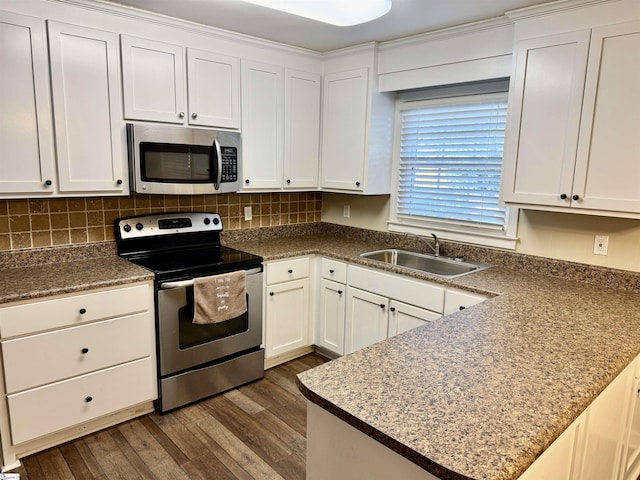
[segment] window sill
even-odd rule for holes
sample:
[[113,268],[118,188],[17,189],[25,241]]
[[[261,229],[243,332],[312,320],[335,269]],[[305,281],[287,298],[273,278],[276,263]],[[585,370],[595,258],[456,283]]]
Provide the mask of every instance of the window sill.
[[510,250],[515,250],[518,237],[509,237],[502,235],[493,235],[489,233],[477,232],[472,233],[442,228],[441,226],[413,225],[388,221],[388,228],[390,232],[405,233],[429,237],[432,234],[436,234],[440,239],[463,243]]

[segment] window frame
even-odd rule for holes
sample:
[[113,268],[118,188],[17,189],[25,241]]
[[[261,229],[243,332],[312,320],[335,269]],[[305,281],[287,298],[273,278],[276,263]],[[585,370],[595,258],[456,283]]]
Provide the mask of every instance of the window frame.
[[507,227],[504,231],[487,227],[475,226],[456,221],[439,220],[426,218],[406,217],[398,214],[398,199],[401,132],[402,128],[401,117],[402,111],[417,108],[437,102],[441,104],[449,100],[453,103],[458,103],[466,97],[481,96],[487,97],[491,95],[500,94],[506,99],[508,95],[508,79],[499,79],[487,82],[439,87],[400,93],[396,99],[392,165],[391,192],[388,225],[388,231],[428,236],[433,232],[442,239],[485,246],[515,250],[517,241],[517,229],[519,210],[514,207],[507,207]]

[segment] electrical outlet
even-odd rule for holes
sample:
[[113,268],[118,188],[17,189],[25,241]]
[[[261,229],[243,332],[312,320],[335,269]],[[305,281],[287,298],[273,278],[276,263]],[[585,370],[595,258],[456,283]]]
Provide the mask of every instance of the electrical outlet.
[[349,218],[350,216],[350,205],[344,205],[343,208],[343,217],[345,218]]
[[249,221],[252,220],[252,207],[250,206],[245,206],[244,209],[244,217],[245,221]]
[[594,255],[607,255],[609,237],[605,235],[595,235],[594,242]]

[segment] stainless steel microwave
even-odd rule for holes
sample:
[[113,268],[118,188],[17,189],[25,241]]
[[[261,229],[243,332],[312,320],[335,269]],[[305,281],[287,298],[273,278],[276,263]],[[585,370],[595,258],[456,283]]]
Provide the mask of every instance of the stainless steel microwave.
[[236,192],[241,188],[241,163],[242,153],[240,133],[233,132],[158,125],[135,124],[127,123],[127,133],[132,190],[140,193],[153,194],[212,194]]

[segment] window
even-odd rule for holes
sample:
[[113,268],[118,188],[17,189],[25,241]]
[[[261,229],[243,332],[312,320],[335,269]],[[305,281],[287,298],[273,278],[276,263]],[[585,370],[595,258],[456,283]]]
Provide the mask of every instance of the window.
[[[418,100],[401,97],[397,105],[393,187],[390,230],[423,234],[434,232],[447,239],[507,248],[515,248],[515,231],[518,211],[499,205],[499,195],[507,106],[507,91],[467,94],[469,86],[455,91],[458,95],[451,96],[451,89],[430,91],[432,98]],[[479,90],[496,89],[495,84],[484,86]]]

